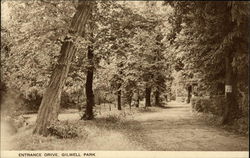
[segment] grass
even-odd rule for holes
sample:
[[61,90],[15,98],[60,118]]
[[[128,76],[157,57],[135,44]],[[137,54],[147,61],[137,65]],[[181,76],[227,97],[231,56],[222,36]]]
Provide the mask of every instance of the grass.
[[[61,116],[61,122],[62,124],[66,123],[77,127],[78,137],[65,139],[59,139],[58,137],[54,136],[43,137],[38,135],[33,135],[32,133],[34,126],[33,124],[20,128],[17,133],[9,137],[8,141],[4,141],[10,145],[6,146],[5,144],[3,149],[14,150],[119,150],[123,151],[130,150],[136,151],[137,150],[159,150],[157,144],[161,146],[166,145],[162,142],[161,133],[159,136],[159,141],[155,145],[154,141],[158,139],[158,135],[155,133],[148,132],[141,120],[137,120],[137,116],[141,117],[147,113],[153,113],[154,117],[160,115],[160,113],[154,113],[163,110],[158,107],[154,107],[146,108],[142,107],[129,109],[129,107],[123,107],[123,111],[119,111],[114,107],[110,112],[109,107],[100,109],[97,105],[95,108],[96,114],[96,118],[93,120],[83,121],[85,120],[79,120],[78,113],[74,113],[68,114],[66,110]],[[209,124],[221,127],[219,123],[220,119],[209,114],[196,113],[196,118],[201,119]],[[163,124],[157,121],[153,127],[159,128],[160,133]],[[172,134],[170,138],[179,136],[177,131],[177,135]],[[170,121],[166,126],[173,125]],[[148,126],[148,130],[149,132],[152,126]],[[153,140],[151,135],[155,135]],[[243,123],[239,121],[238,124]],[[147,115],[151,117],[151,114]],[[136,115],[136,119],[132,119],[135,117]],[[176,123],[182,123],[180,121]]]
[[68,139],[60,139],[55,136],[51,136],[45,137],[37,135],[33,135],[32,132],[35,125],[30,125],[22,128],[14,135],[9,138],[8,142],[9,144],[7,150],[141,150],[144,148],[135,142],[131,141],[130,135],[135,135],[140,138],[140,129],[133,120],[133,116],[141,111],[136,109],[123,108],[122,112],[115,109],[111,111],[102,109],[102,112],[97,114],[95,119],[90,121],[79,120],[75,120],[61,121],[62,123],[71,124],[78,128],[77,129],[79,137]]
[[96,116],[94,120],[79,120],[78,112],[72,113],[72,109],[68,114],[65,110],[61,116],[61,124],[70,124],[77,128],[78,133],[79,137],[67,139],[60,139],[56,136],[52,136],[44,137],[37,135],[33,135],[32,132],[34,125],[30,125],[23,128],[16,134],[12,136],[9,142],[12,145],[9,145],[8,149],[13,150],[123,150],[151,150],[151,146],[152,141],[147,139],[143,134],[144,128],[141,123],[133,119],[136,116],[140,116],[146,113],[153,113],[158,112],[163,109],[159,107],[152,107],[146,108],[142,107],[138,108],[132,107],[131,109],[128,107],[123,107],[121,111],[118,110],[110,105],[103,106],[101,107],[97,105],[95,108],[95,114]]

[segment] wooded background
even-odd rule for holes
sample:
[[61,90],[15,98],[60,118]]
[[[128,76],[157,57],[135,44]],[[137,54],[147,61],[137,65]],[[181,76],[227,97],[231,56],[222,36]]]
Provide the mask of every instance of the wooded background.
[[[105,103],[114,103],[119,110],[126,106],[138,107],[140,101],[145,100],[145,106],[163,106],[168,101],[182,98],[189,103],[191,100],[194,110],[201,112],[211,112],[216,115],[223,116],[223,123],[229,123],[233,120],[248,117],[248,81],[249,29],[249,2],[228,1],[212,2],[193,1],[153,2],[145,1],[139,2],[105,1],[87,2],[65,1],[44,1],[2,1],[1,46],[1,111],[8,116],[17,116],[31,111],[37,112],[40,106],[40,116],[42,123],[46,119],[52,122],[56,120],[59,112],[59,107],[66,108],[78,108],[84,111],[86,106],[85,119],[94,119],[93,106]],[[225,85],[232,85],[232,92],[225,92]]]

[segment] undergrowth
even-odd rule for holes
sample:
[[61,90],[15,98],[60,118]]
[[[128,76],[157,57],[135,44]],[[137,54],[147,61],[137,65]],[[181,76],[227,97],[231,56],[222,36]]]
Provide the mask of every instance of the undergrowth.
[[73,138],[81,136],[83,136],[87,135],[83,128],[80,128],[79,126],[69,122],[70,121],[58,121],[57,123],[53,124],[50,126],[48,128],[49,135],[53,136],[57,136],[55,137],[62,139]]
[[222,117],[220,116],[214,115],[210,113],[204,113],[194,112],[194,115],[200,119],[201,120],[205,122],[209,125],[214,126],[225,129],[225,130],[233,132],[239,134],[244,135],[248,135],[249,133],[248,127],[249,128],[248,122],[248,118],[246,117],[241,118],[233,120],[234,121],[229,124],[223,125],[222,122]]

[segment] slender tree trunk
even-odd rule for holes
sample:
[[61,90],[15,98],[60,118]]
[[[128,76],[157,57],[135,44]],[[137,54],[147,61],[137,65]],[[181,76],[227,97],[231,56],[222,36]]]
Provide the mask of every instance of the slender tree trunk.
[[160,94],[158,90],[156,90],[155,95],[155,106],[161,106],[160,101]]
[[123,72],[121,71],[123,70],[119,69],[123,67],[123,63],[119,63],[117,66],[118,68],[119,78],[118,83],[119,81],[118,85],[117,98],[117,104],[118,110],[119,110],[123,109],[121,107],[121,92],[122,94],[121,90],[122,82],[121,76]]
[[49,85],[45,91],[41,104],[39,108],[38,114],[35,127],[33,133],[42,135],[47,136],[48,134],[48,128],[51,124],[55,123],[58,119],[59,110],[62,90],[66,80],[69,70],[70,64],[75,55],[76,49],[74,46],[75,37],[78,35],[83,37],[85,29],[85,25],[88,21],[91,9],[91,2],[80,2],[76,12],[72,20],[69,32],[70,36],[66,37],[62,45],[59,58],[58,63],[55,68],[50,79]]
[[150,107],[151,105],[151,97],[150,99],[151,95],[151,88],[146,87],[145,94],[145,107]]
[[233,72],[231,62],[232,64],[232,57],[229,55],[227,55],[225,60],[226,66],[225,86],[225,90],[226,104],[224,107],[223,116],[222,124],[226,124],[232,121],[233,118],[235,113],[237,113],[237,104],[235,98],[234,91],[235,93],[235,87],[233,81]]
[[[118,110],[122,110],[122,108],[121,108],[121,90],[118,90],[118,92],[117,92],[117,107],[118,107]],[[120,87],[120,86],[119,86]],[[120,88],[119,88],[120,89]]]
[[128,95],[128,103],[131,110],[132,99],[133,97],[133,92],[131,90]]
[[139,107],[140,101],[140,93],[138,88],[137,93],[137,102],[136,107]]
[[187,102],[189,104],[191,99],[192,87],[190,86],[188,86],[187,91],[188,91]]
[[94,118],[93,112],[93,108],[95,104],[94,98],[93,87],[93,76],[94,72],[93,61],[94,55],[93,50],[93,46],[89,46],[88,49],[87,56],[89,64],[87,72],[86,83],[86,89],[85,87],[86,93],[86,106],[85,113],[82,119],[90,120]]

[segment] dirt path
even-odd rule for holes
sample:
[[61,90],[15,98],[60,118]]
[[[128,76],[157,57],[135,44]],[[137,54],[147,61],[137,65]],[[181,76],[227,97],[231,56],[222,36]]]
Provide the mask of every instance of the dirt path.
[[[126,119],[123,125],[118,122],[111,123],[104,120],[103,116],[92,121],[78,121],[80,117],[78,113],[59,114],[59,120],[67,120],[73,123],[79,123],[78,127],[84,127],[88,133],[88,137],[85,139],[71,139],[67,140],[52,138],[54,137],[44,138],[32,135],[30,141],[26,139],[28,135],[31,136],[32,129],[22,130],[12,137],[15,138],[10,140],[8,134],[4,140],[2,134],[5,132],[1,132],[1,145],[8,143],[14,140],[13,144],[16,144],[16,138],[22,138],[20,145],[6,147],[7,149],[44,150],[124,150],[146,151],[148,150],[163,151],[248,151],[248,138],[231,133],[219,128],[213,127],[208,125],[203,121],[197,118],[192,114],[190,106],[186,104],[171,102],[165,109],[161,109],[152,107],[150,112],[145,111],[135,112],[132,119]],[[36,114],[32,115],[27,115],[29,124],[31,125],[35,123]],[[114,113],[119,112],[114,109]]]
[[[140,131],[145,139],[137,140],[148,150],[178,151],[244,151],[248,151],[248,138],[230,133],[221,129],[220,129],[206,125],[205,123],[199,120],[192,115],[191,108],[186,104],[172,102],[167,106],[170,108],[163,109],[159,112],[148,113],[144,113],[134,118],[140,124],[136,125],[141,127]],[[136,137],[132,138],[135,142]]]

